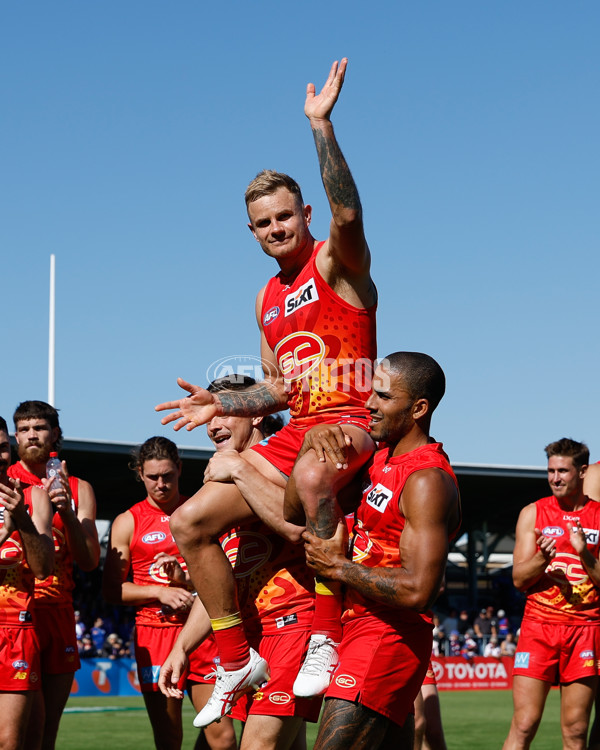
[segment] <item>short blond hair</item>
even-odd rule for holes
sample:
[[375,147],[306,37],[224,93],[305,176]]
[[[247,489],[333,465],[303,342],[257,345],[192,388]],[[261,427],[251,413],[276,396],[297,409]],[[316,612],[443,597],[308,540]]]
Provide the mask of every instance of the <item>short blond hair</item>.
[[282,187],[297,197],[300,205],[304,205],[303,199],[300,187],[296,181],[285,173],[280,173],[273,170],[262,170],[250,183],[245,192],[245,196],[246,208],[251,203],[259,199],[272,194]]

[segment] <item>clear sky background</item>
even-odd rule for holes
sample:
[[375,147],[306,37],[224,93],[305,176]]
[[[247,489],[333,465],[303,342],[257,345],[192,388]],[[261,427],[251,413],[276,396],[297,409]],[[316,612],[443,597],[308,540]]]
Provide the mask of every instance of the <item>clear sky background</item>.
[[[283,3],[279,0],[210,3],[188,0],[38,1],[2,4],[0,15],[2,189],[0,231],[4,341],[0,380],[0,414],[9,419],[20,400],[47,397],[49,255],[57,258],[57,338],[56,403],[66,437],[139,442],[154,434],[175,435],[152,409],[157,402],[178,397],[177,375],[204,385],[209,364],[222,357],[258,354],[259,339],[254,314],[254,294],[277,269],[247,230],[243,191],[258,170],[271,167],[296,177],[313,209],[313,234],[326,238],[329,214],[308,122],[302,113],[307,81],[320,88],[334,59],[349,57],[346,83],[332,119],[360,191],[379,293],[379,356],[400,349],[424,351],[438,359],[447,374],[447,394],[434,419],[433,430],[456,462],[544,465],[543,445],[564,435],[588,442],[594,459],[600,459],[599,232],[600,4],[593,2],[459,0]],[[174,437],[180,445],[208,445],[203,427]]]

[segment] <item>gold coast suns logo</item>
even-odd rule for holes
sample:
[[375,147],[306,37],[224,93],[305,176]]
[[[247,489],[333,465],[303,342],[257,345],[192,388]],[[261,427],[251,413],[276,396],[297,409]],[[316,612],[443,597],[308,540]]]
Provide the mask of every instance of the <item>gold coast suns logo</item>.
[[10,569],[19,566],[24,560],[23,550],[21,544],[16,539],[8,538],[0,551],[0,568],[5,569]]
[[363,522],[359,519],[355,527],[354,532],[352,551],[352,561],[356,563],[361,563],[370,556],[373,544],[367,532],[363,527]]
[[221,540],[221,545],[233,569],[236,578],[241,578],[249,576],[268,562],[272,551],[272,544],[264,535],[257,532],[241,530],[227,535]]
[[579,556],[568,553],[560,553],[550,564],[546,569],[546,574],[559,586],[567,581],[572,585],[584,584],[588,579],[588,575],[581,563]]
[[300,331],[287,336],[279,342],[275,349],[274,353],[278,361],[284,381],[289,382],[300,380],[318,367],[324,358],[326,350],[326,346],[320,337],[309,331]]
[[153,561],[148,571],[150,578],[151,578],[158,583],[166,585],[170,584],[170,580],[165,573],[162,563],[158,563]]

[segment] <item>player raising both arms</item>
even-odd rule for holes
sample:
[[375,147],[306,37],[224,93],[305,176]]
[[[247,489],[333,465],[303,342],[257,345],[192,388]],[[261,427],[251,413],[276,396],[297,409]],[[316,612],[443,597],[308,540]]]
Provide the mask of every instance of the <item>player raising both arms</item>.
[[[218,415],[256,416],[269,414],[289,406],[292,419],[276,436],[242,454],[267,480],[283,488],[290,475],[306,430],[318,422],[338,423],[351,438],[346,472],[308,452],[295,469],[295,486],[303,505],[307,527],[319,536],[331,536],[341,515],[334,499],[338,490],[370,456],[374,447],[367,430],[369,418],[364,403],[369,394],[372,361],[376,355],[375,328],[376,290],[370,276],[370,255],[364,234],[361,203],[351,173],[336,141],[330,117],[343,85],[348,60],[333,64],[324,87],[317,96],[313,84],[308,85],[304,111],[312,126],[324,186],[332,213],[329,239],[317,243],[310,233],[311,207],[304,204],[299,186],[287,175],[268,171],[260,173],[245,191],[249,226],[264,252],[275,259],[281,270],[258,295],[256,309],[266,381],[242,393],[221,392],[216,395],[179,379],[188,397],[159,405],[156,410],[174,410],[162,423],[176,422],[175,429],[205,424]],[[231,704],[225,695],[232,686],[250,688],[264,672],[266,663],[251,651],[244,633],[232,572],[218,540],[221,533],[252,517],[253,510],[233,483],[210,482],[172,515],[171,526],[197,591],[211,619],[225,673],[216,682],[214,697],[199,721],[209,723],[230,710]],[[315,683],[294,685],[294,693],[307,696],[325,689],[329,680],[328,666],[335,661],[334,647],[341,637],[339,587],[334,583],[319,587],[313,631],[318,637],[309,654],[328,652],[317,660],[325,668]]]

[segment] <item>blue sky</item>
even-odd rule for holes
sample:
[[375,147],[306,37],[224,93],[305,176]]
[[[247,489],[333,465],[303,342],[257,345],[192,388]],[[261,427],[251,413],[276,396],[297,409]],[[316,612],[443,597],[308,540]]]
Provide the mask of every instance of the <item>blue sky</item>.
[[[154,404],[178,396],[177,375],[204,385],[208,366],[221,357],[258,354],[258,336],[253,310],[255,293],[276,269],[247,231],[242,192],[261,168],[274,168],[296,177],[313,209],[314,236],[324,239],[330,222],[310,130],[303,111],[306,82],[322,85],[333,59],[350,58],[346,82],[332,121],[359,188],[379,293],[379,355],[400,349],[426,351],[447,371],[448,391],[434,419],[433,431],[456,462],[544,465],[543,445],[564,435],[589,442],[594,459],[600,459],[600,350],[593,335],[598,319],[599,50],[600,6],[589,2],[383,2],[223,3],[135,1],[5,3],[0,12],[2,80],[2,280],[6,334],[0,390],[0,413],[9,419],[20,400],[47,397],[48,281],[50,252],[57,257],[57,343],[56,402],[66,436],[139,442],[154,434],[174,435],[160,424]],[[203,429],[175,437],[181,445],[208,445]]]

